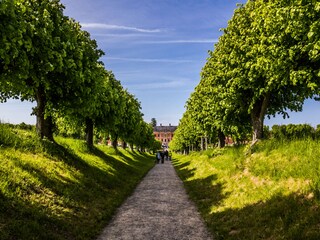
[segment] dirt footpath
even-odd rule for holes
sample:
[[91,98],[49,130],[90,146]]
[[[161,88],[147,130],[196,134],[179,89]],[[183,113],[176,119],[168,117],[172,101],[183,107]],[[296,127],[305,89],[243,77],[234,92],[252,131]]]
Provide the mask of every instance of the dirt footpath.
[[120,239],[127,240],[131,239],[138,240],[174,239],[179,240],[187,239],[194,240],[201,240],[212,239],[205,226],[194,204],[189,200],[182,183],[178,177],[170,161],[165,161],[165,164],[157,164],[146,176],[138,186],[131,197],[128,198],[123,205],[119,208],[117,213],[111,222],[103,231],[98,240],[105,240]]

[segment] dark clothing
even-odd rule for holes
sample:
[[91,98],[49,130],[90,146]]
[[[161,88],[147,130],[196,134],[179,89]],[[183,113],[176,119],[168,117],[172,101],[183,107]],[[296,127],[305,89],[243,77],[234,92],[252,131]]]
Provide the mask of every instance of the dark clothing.
[[159,163],[161,158],[161,156],[160,152],[157,152],[156,155],[156,162]]
[[161,163],[164,163],[164,152],[160,152],[161,156]]

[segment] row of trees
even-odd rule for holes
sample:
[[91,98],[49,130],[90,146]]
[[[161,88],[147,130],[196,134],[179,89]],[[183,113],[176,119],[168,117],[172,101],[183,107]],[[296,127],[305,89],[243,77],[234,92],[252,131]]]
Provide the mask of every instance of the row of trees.
[[133,143],[142,148],[149,147],[153,142],[152,127],[143,121],[140,104],[136,98],[121,86],[121,84],[110,71],[105,70],[103,63],[99,59],[104,53],[98,48],[95,40],[91,39],[89,33],[83,30],[78,22],[64,15],[63,11],[64,7],[58,0],[1,0],[0,6],[0,99],[3,103],[10,98],[32,101],[37,101],[33,112],[36,116],[36,128],[39,136],[53,141],[53,130],[61,128],[58,123],[66,123],[63,128],[74,127],[85,130],[86,140],[89,145],[93,145],[93,136],[94,130],[108,133],[115,143],[120,138],[132,145]]
[[287,111],[301,111],[305,98],[317,98],[319,93],[320,61],[320,3],[316,0],[249,0],[246,4],[238,6],[213,51],[209,51],[209,56],[205,65],[202,70],[200,82],[191,95],[186,105],[186,111],[180,123],[171,146],[178,149],[197,143],[202,135],[218,139],[222,147],[226,135],[230,136],[237,141],[247,137],[251,133],[253,143],[263,137],[263,129],[265,116],[274,116],[280,113],[284,118],[288,117]]

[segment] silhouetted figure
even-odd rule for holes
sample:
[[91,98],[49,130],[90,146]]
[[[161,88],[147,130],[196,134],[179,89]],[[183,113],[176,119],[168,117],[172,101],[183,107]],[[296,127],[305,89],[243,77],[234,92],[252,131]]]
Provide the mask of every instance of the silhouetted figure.
[[164,152],[164,156],[165,160],[169,160],[169,157],[168,159],[169,155],[168,150],[165,150]]
[[161,159],[161,154],[159,150],[156,154],[156,162],[158,165]]
[[162,151],[160,152],[161,158],[161,162],[163,165],[164,161],[164,152]]

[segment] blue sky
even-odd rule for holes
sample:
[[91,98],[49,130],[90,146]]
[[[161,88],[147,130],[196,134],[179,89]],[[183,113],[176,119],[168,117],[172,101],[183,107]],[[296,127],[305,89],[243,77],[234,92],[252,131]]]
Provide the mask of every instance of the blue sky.
[[[185,110],[184,105],[194,88],[199,83],[201,69],[204,65],[209,51],[213,49],[214,44],[222,33],[218,30],[225,27],[232,15],[237,3],[244,3],[246,0],[107,0],[60,0],[66,6],[65,14],[80,22],[84,30],[90,32],[92,38],[97,40],[99,48],[107,54],[101,59],[105,64],[106,69],[113,71],[117,79],[121,81],[122,85],[137,97],[141,103],[145,121],[150,122],[151,118],[156,118],[158,123],[177,125]],[[5,104],[0,104],[0,120],[7,122],[18,123],[23,122],[35,124],[35,116],[30,116],[31,108],[34,104],[10,101]],[[266,124],[304,123],[317,124],[320,113],[320,103],[308,100],[303,113],[291,114],[290,120],[284,120],[280,117],[270,120],[266,120]]]

